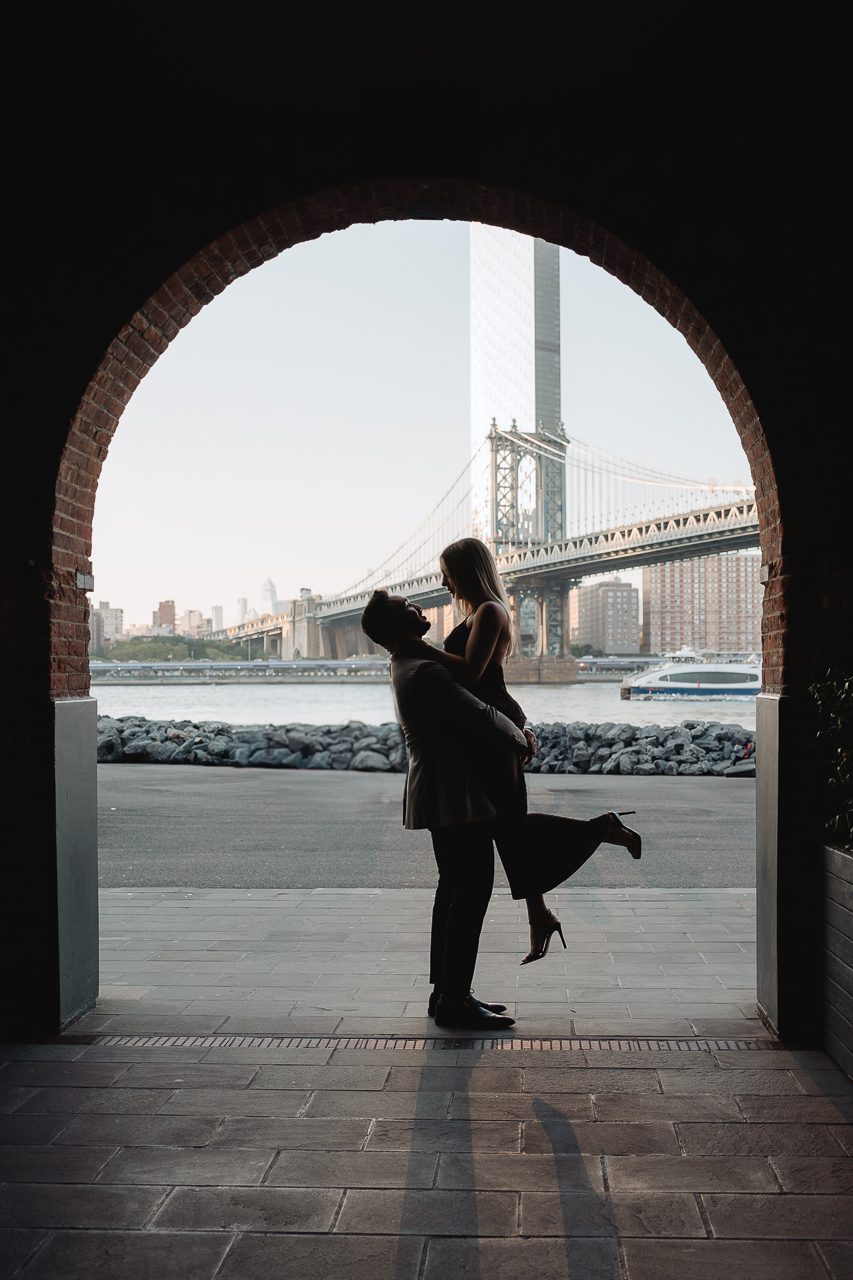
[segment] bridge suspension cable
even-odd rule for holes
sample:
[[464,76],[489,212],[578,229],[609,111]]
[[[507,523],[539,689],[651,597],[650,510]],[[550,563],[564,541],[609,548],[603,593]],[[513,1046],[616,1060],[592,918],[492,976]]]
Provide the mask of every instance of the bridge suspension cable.
[[[638,521],[672,516],[719,503],[736,502],[754,493],[753,485],[723,484],[675,475],[610,453],[572,436],[568,439],[565,460],[565,535],[570,538],[599,533]],[[436,570],[440,553],[447,544],[472,532],[472,495],[486,490],[491,462],[489,438],[485,439],[418,527],[377,567],[335,597],[362,594],[378,586],[403,583]],[[523,434],[525,451],[553,453],[553,448],[533,434],[514,432],[513,439]],[[495,429],[507,440],[511,434]]]
[[371,569],[365,577],[338,594],[348,595],[366,591],[378,586],[406,580],[430,568],[436,569],[441,551],[451,542],[470,533],[470,501],[472,489],[472,472],[488,458],[488,441],[484,441],[421,523],[377,568]]
[[736,501],[755,492],[752,485],[722,484],[680,476],[611,454],[573,436],[569,442],[566,460],[566,532],[569,537],[602,531],[638,520],[671,515],[717,502]]

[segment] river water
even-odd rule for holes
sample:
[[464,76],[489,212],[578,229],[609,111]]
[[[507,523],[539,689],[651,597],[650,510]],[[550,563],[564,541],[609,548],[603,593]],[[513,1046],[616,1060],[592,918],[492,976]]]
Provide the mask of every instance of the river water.
[[[396,719],[390,684],[357,684],[354,680],[341,683],[301,684],[136,685],[132,686],[92,685],[92,694],[97,700],[99,714],[113,716],[134,715],[156,720],[216,721],[244,725],[301,723],[310,724],[340,724],[352,719],[375,725]],[[651,724],[672,725],[687,719],[713,720],[755,729],[756,707],[755,697],[664,697],[651,700],[621,701],[618,682],[589,684],[508,686],[533,723],[580,721],[590,723],[612,721],[643,725]]]

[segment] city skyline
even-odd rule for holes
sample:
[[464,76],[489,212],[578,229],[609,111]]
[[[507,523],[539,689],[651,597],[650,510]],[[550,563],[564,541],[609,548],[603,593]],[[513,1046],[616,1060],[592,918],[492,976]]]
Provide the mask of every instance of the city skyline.
[[[164,593],[192,608],[222,605],[226,626],[236,619],[238,596],[258,607],[257,589],[268,576],[280,584],[280,599],[296,598],[307,583],[317,594],[333,594],[386,557],[413,529],[466,460],[468,445],[468,227],[460,223],[404,223],[354,228],[299,247],[234,284],[181,333],[133,397],[107,460],[96,506],[93,553],[95,588],[92,597],[114,600],[131,623],[147,620]],[[743,450],[716,390],[680,335],[629,290],[586,261],[560,248],[563,416],[567,431],[608,450],[679,473],[743,484],[749,479]]]

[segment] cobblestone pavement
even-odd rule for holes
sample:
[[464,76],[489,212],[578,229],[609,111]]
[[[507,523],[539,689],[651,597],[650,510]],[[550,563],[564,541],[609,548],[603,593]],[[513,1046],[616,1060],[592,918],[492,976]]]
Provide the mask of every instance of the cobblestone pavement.
[[570,947],[519,970],[527,932],[517,904],[498,894],[486,924],[477,991],[516,1007],[517,1026],[495,1039],[440,1031],[425,1016],[428,891],[162,891],[150,889],[102,893],[103,993],[99,1007],[50,1044],[0,1046],[0,1275],[74,1280],[78,1277],[318,1280],[444,1280],[448,1277],[620,1280],[719,1280],[735,1267],[756,1280],[843,1280],[853,1268],[853,1085],[824,1054],[777,1046],[755,1018],[752,960],[753,895],[745,891],[577,890],[552,895]]

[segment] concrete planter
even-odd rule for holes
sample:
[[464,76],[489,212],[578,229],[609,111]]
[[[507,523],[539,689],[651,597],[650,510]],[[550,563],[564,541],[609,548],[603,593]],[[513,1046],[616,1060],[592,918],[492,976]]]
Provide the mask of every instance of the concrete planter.
[[853,852],[832,846],[823,846],[823,930],[825,1047],[828,1053],[848,1075],[853,1076]]

